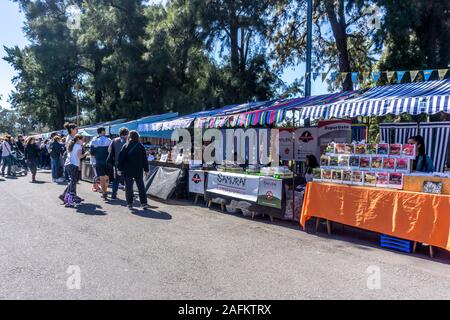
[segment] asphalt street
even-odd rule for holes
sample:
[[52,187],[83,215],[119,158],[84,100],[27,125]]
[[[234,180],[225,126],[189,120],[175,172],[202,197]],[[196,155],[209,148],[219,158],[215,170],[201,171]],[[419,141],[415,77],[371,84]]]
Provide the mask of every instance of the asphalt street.
[[[294,223],[245,218],[194,205],[190,202],[159,202],[151,199],[152,210],[146,212],[139,209],[131,212],[125,207],[123,201],[103,201],[98,193],[91,192],[89,183],[80,182],[78,194],[87,200],[79,209],[64,208],[57,197],[65,186],[50,183],[50,172],[38,172],[38,184],[29,183],[29,178],[7,179],[0,178],[0,299],[419,299],[450,299],[450,254],[438,249],[435,260],[427,257],[427,247],[419,248],[419,253],[414,255],[404,254],[382,249],[377,245],[377,236],[346,227],[334,226],[332,236],[326,235],[323,227],[321,233],[315,234],[312,226],[305,233]],[[122,191],[118,197],[125,198]]]

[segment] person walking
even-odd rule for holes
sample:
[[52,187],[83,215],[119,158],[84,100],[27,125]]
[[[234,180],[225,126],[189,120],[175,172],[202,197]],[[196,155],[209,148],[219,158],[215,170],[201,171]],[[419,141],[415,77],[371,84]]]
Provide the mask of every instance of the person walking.
[[118,175],[118,171],[119,157],[120,152],[127,141],[129,133],[129,130],[124,127],[119,130],[119,137],[115,138],[112,142],[109,147],[109,153],[107,162],[114,166],[114,179],[112,185],[112,192],[111,199],[116,200],[120,182],[124,183],[123,179],[123,175]]
[[129,209],[133,209],[133,186],[135,181],[138,189],[141,206],[145,211],[149,208],[143,179],[144,173],[147,176],[149,172],[149,167],[144,146],[140,142],[140,137],[137,131],[132,130],[129,134],[128,142],[123,147],[119,155],[118,166],[118,174],[124,176],[125,184],[127,205]]
[[68,143],[67,158],[65,164],[65,168],[69,175],[69,183],[64,193],[59,197],[63,200],[66,207],[75,207],[84,200],[78,197],[76,191],[76,187],[78,179],[81,160],[87,154],[83,154],[82,151],[83,136],[78,134]]
[[54,136],[50,144],[49,145],[49,149],[48,149],[50,156],[51,161],[52,179],[54,183],[60,183],[64,181],[64,180],[60,175],[61,158],[63,154],[63,147],[60,142],[61,138],[57,135],[55,136]]
[[102,195],[103,199],[107,200],[107,191],[109,183],[109,178],[107,164],[108,152],[111,142],[111,140],[106,136],[106,132],[105,128],[101,127],[97,129],[98,136],[94,138],[91,144],[90,151],[91,156],[95,157],[95,168],[96,174],[99,178],[102,191]]
[[5,169],[7,169],[7,175],[11,177],[12,171],[11,173],[13,159],[12,161],[12,158],[13,146],[11,142],[11,137],[10,135],[6,135],[2,144],[2,160],[3,164],[1,172],[4,177],[5,175]]
[[36,181],[37,166],[39,161],[39,148],[36,143],[36,141],[34,137],[28,137],[25,143],[24,149],[24,153],[27,164],[30,171],[32,175],[32,183],[35,183]]

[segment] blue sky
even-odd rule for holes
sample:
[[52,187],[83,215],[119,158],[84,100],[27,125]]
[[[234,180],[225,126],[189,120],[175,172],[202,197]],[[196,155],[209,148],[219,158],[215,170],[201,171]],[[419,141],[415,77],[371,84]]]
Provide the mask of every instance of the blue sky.
[[[17,45],[22,48],[28,43],[24,36],[22,30],[24,19],[24,15],[21,13],[17,4],[9,0],[0,0],[0,30],[3,30],[0,33],[0,57],[4,57],[5,53],[3,46],[11,47]],[[0,59],[0,94],[2,98],[0,101],[0,105],[5,108],[9,108],[9,104],[7,101],[9,93],[13,90],[14,87],[11,81],[14,76],[14,71],[8,63],[2,59]],[[297,78],[304,74],[304,64],[294,68],[288,68],[284,73],[282,78],[286,83],[291,83]],[[317,79],[312,86],[312,94],[314,95],[326,93],[327,89],[326,84],[321,83],[321,79]],[[159,2],[154,0],[152,2]]]

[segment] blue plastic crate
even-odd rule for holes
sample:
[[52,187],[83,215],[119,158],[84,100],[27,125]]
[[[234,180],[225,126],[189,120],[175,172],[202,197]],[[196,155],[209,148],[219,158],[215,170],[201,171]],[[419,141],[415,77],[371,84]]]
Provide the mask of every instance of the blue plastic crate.
[[381,234],[380,237],[380,246],[386,248],[388,248],[398,250],[404,252],[411,253],[412,251],[412,242],[408,240],[401,239],[392,237],[387,235]]

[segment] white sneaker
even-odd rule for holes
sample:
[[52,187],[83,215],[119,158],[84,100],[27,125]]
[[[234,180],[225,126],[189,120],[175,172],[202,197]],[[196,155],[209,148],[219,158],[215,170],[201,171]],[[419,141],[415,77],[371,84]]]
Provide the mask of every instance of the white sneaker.
[[65,181],[64,178],[59,178],[54,181],[57,183],[63,183]]

